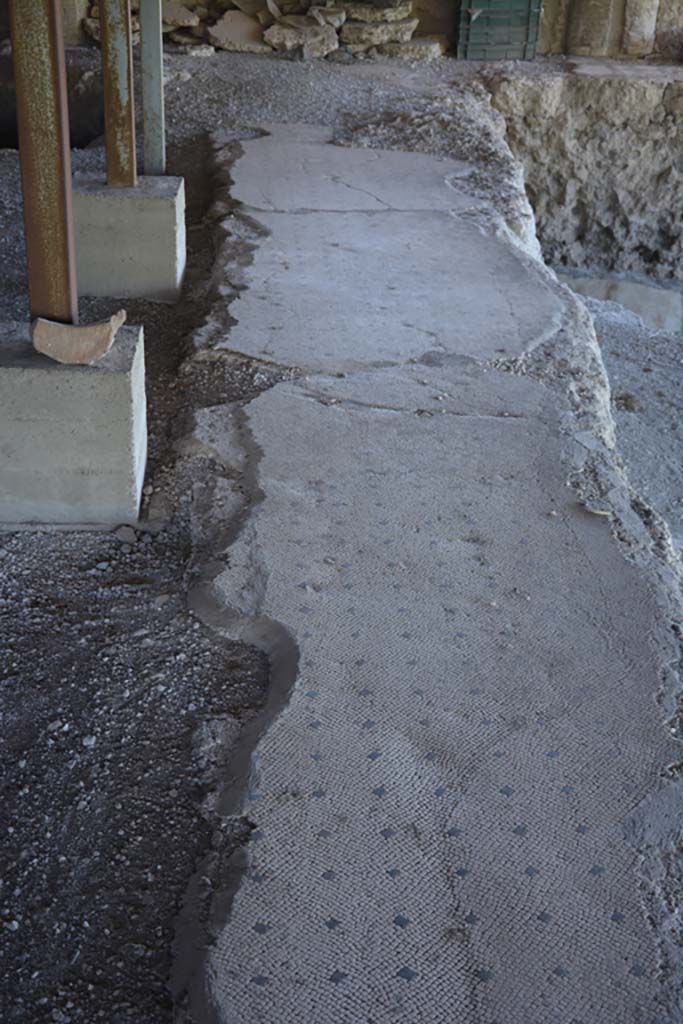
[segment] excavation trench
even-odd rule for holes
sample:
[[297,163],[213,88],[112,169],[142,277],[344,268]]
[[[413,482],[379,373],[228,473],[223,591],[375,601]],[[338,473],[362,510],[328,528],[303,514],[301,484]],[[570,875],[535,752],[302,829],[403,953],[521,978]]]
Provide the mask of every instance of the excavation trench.
[[492,75],[485,79],[493,105],[504,117],[507,143],[523,167],[527,194],[535,213],[537,232],[546,263],[566,274],[565,283],[581,294],[618,302],[640,315],[649,327],[679,332],[683,326],[683,212],[679,199],[683,176],[683,79],[668,67],[665,74],[653,68],[649,77],[595,77],[588,73],[559,73],[532,77]]

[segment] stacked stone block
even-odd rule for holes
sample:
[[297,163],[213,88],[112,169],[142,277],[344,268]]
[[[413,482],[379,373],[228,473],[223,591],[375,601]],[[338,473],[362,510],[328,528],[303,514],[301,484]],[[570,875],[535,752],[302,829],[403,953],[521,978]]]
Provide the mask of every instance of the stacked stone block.
[[[320,4],[307,0],[183,0],[163,0],[163,29],[166,39],[193,54],[209,55],[216,49],[252,53],[299,52],[304,56],[324,57],[337,51],[350,58],[379,55],[400,57],[413,60],[434,58],[445,52],[448,42],[442,37],[414,37],[419,21],[413,15],[413,0],[381,0],[382,5],[342,0],[328,0]],[[99,5],[93,2],[82,27],[95,42],[100,40]],[[132,0],[134,43],[139,39],[138,0]]]

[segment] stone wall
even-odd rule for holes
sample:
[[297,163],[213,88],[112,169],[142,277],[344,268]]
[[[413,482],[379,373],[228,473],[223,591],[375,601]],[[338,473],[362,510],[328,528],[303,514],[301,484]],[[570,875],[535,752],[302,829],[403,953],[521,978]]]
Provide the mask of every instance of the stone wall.
[[[441,56],[448,46],[446,35],[422,35],[413,39],[420,22],[412,0],[304,0],[182,0],[162,0],[163,31],[165,39],[190,53],[211,55],[212,49],[255,53],[292,52],[309,57],[325,57],[333,54],[336,60],[377,55],[429,60]],[[82,24],[88,35],[98,43],[100,38],[99,3],[95,0]],[[133,42],[139,38],[138,0],[133,3]],[[433,12],[436,0],[419,0],[425,12]]]
[[[302,49],[312,56],[324,56],[341,48],[341,56],[352,54],[359,56],[379,54],[401,57],[410,60],[430,60],[442,55],[456,39],[457,3],[446,0],[356,0],[221,0],[163,0],[165,40],[197,53],[198,47],[262,53]],[[73,46],[100,40],[99,7],[97,0],[62,0],[65,44]],[[0,41],[9,37],[8,0],[0,0]],[[139,0],[132,0],[134,45],[139,41]]]
[[683,6],[680,0],[660,0],[659,12],[657,21],[655,45],[657,52],[670,59],[683,62]]
[[545,0],[539,38],[539,54],[568,54],[581,56],[640,57],[656,54],[675,60],[683,60],[683,3],[679,0],[572,0]]
[[683,80],[672,81],[661,75],[647,80],[559,74],[541,77],[487,77],[493,104],[506,119],[508,144],[524,166],[527,187],[545,257],[550,264],[647,274],[663,281],[683,281],[683,211],[680,200],[683,189]]
[[455,43],[457,36],[457,25],[459,10],[459,4],[449,0],[414,0],[414,12],[419,21],[418,31],[419,35],[430,34],[446,38],[451,45]]

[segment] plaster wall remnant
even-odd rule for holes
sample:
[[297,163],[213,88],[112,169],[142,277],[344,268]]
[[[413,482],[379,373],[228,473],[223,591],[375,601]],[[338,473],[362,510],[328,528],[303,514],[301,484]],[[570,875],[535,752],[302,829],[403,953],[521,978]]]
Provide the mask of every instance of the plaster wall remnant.
[[570,0],[544,0],[540,24],[537,50],[538,54],[564,54],[566,47],[566,40],[568,9]]
[[683,330],[683,292],[676,288],[666,288],[619,276],[585,276],[576,271],[564,271],[557,267],[557,272],[561,280],[576,293],[587,297],[618,304],[637,314],[645,324],[657,330],[676,332]]
[[557,265],[646,274],[662,281],[683,281],[683,211],[679,200],[683,183],[683,77],[654,72],[646,77],[610,77],[559,73],[538,78],[497,74],[486,78],[493,105],[505,117],[508,144],[524,167],[528,195],[535,212],[538,233],[547,263]]

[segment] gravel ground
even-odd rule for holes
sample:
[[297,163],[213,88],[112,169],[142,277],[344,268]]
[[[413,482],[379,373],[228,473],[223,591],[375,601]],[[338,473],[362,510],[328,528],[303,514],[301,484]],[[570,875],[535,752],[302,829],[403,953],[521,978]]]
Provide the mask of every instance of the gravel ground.
[[[263,657],[250,648],[225,642],[191,618],[185,607],[185,589],[205,551],[206,533],[200,517],[217,471],[205,455],[178,454],[173,447],[187,420],[204,401],[234,401],[267,385],[267,377],[232,358],[217,366],[178,375],[192,333],[202,319],[208,298],[212,241],[202,218],[208,195],[200,159],[184,169],[181,146],[173,156],[187,174],[193,200],[190,209],[191,268],[184,303],[175,308],[141,302],[128,302],[129,320],[145,324],[150,421],[150,458],[141,528],[109,532],[31,531],[0,534],[0,611],[3,751],[2,757],[4,848],[3,852],[0,961],[5,978],[0,1017],[8,1021],[164,1021],[172,1018],[172,1000],[167,988],[175,915],[197,858],[214,844],[239,842],[249,827],[241,821],[228,822],[220,834],[205,803],[220,739],[206,747],[204,733],[221,723],[221,736],[234,732],[263,704],[268,672]],[[2,153],[2,311],[6,320],[26,317],[16,153]],[[82,319],[102,317],[118,303],[82,302]],[[77,167],[100,161],[101,152],[76,153]]]

